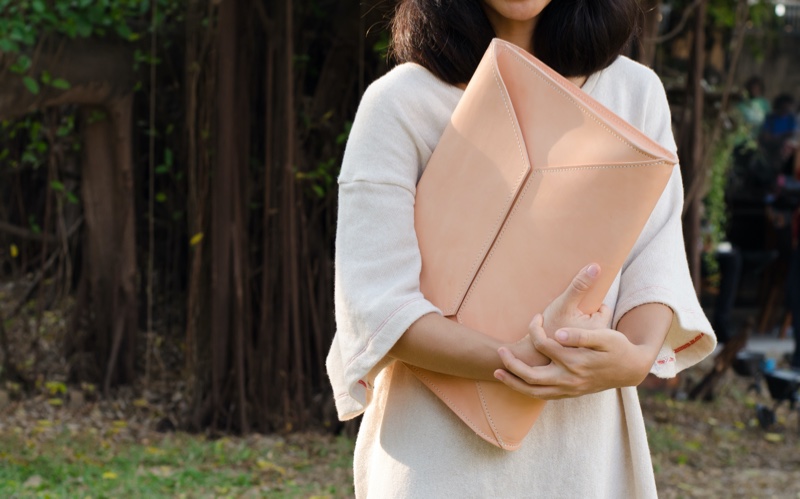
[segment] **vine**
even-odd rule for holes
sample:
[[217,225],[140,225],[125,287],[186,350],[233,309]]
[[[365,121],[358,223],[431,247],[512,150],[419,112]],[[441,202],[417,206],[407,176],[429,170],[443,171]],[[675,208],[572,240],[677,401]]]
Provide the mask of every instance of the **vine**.
[[37,75],[32,74],[37,50],[47,38],[53,36],[71,39],[80,39],[113,37],[134,43],[142,37],[142,30],[160,27],[167,18],[180,12],[181,2],[174,0],[157,0],[159,16],[150,23],[148,16],[151,0],[0,0],[0,51],[4,64],[0,69],[6,69],[21,76],[25,87],[33,94],[39,94],[43,86],[64,90],[70,89],[70,83],[64,79],[44,71]]
[[[157,0],[157,16],[151,18],[153,0],[0,0],[0,74],[17,75],[29,94],[38,95],[45,89],[67,91],[73,84],[62,76],[37,67],[37,61],[48,41],[58,44],[66,40],[87,39],[104,39],[137,45],[148,31],[158,30],[168,22],[182,21],[184,2],[177,0]],[[0,174],[18,172],[24,169],[38,170],[46,163],[53,147],[62,152],[78,152],[81,143],[77,135],[75,109],[68,107],[57,113],[59,123],[44,124],[45,114],[38,112],[0,122]],[[45,188],[68,203],[77,205],[79,196],[59,179],[43,181]],[[130,64],[135,70],[141,65],[157,65],[159,61],[140,50],[135,50]],[[41,214],[28,214],[26,224],[33,232],[39,233]],[[15,251],[7,252],[19,255],[19,248],[14,244]],[[135,90],[142,88],[140,83]]]

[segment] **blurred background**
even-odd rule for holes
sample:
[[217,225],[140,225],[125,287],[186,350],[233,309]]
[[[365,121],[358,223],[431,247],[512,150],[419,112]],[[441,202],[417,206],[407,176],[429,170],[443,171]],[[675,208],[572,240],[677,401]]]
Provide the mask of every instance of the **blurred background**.
[[[332,296],[337,174],[352,121],[364,88],[392,67],[388,22],[397,2],[390,0],[0,0],[0,463],[0,495],[250,496],[350,496],[352,439],[358,423],[338,423],[323,363],[334,331]],[[800,416],[795,407],[799,380],[790,367],[796,333],[792,320],[797,214],[800,199],[797,116],[800,93],[800,0],[641,0],[640,27],[626,54],[656,70],[669,93],[685,186],[684,224],[688,256],[697,290],[723,343],[717,356],[667,384],[650,379],[641,390],[659,484],[664,497],[731,495],[796,497],[800,486]]]

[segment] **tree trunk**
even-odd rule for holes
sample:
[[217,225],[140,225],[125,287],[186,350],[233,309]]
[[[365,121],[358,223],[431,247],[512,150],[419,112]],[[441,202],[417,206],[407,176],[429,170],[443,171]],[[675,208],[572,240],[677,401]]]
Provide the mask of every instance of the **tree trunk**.
[[[684,110],[683,130],[682,137],[682,173],[687,192],[694,192],[697,184],[705,182],[706,168],[704,160],[703,120],[704,116],[704,90],[701,84],[705,65],[705,27],[707,8],[707,0],[702,0],[697,7],[695,18],[691,69],[687,81],[687,106],[691,105],[690,111]],[[701,284],[701,263],[702,241],[701,227],[702,209],[702,198],[698,196],[688,196],[684,208],[684,236],[689,267],[696,291],[699,295]]]
[[656,50],[657,46],[656,42],[661,16],[660,10],[661,6],[661,0],[642,0],[641,5],[642,12],[641,23],[641,43],[637,60],[641,63],[649,67],[653,67],[655,60]]
[[198,431],[210,421],[210,399],[208,395],[211,382],[211,345],[208,325],[210,321],[210,263],[208,245],[210,233],[208,226],[209,210],[209,197],[212,162],[210,137],[215,137],[213,114],[215,109],[216,83],[215,59],[209,53],[214,41],[211,29],[203,27],[203,18],[212,16],[205,11],[210,8],[204,0],[192,0],[187,8],[186,27],[186,71],[185,75],[186,109],[185,126],[187,149],[188,211],[188,233],[191,241],[190,254],[190,270],[188,286],[186,312],[186,369],[190,393],[191,415],[188,425],[190,429]]
[[85,325],[85,330],[74,336],[68,350],[72,354],[93,353],[95,363],[89,366],[78,363],[73,368],[79,377],[103,381],[105,392],[114,384],[132,382],[135,376],[135,349],[137,316],[136,293],[135,216],[133,197],[132,142],[132,109],[133,95],[110,102],[109,107],[89,106],[80,109],[85,143],[83,158],[82,191],[85,225],[82,273],[80,286],[86,299],[84,305],[75,311],[85,319],[76,323]]
[[[133,97],[130,92],[134,85],[133,48],[130,44],[99,43],[95,40],[48,39],[41,42],[32,55],[32,65],[27,74],[38,78],[45,70],[54,78],[62,78],[70,84],[67,90],[45,85],[35,95],[24,86],[21,76],[8,71],[0,71],[0,118],[8,119],[51,106],[70,104],[80,106],[83,140],[82,177],[81,191],[85,222],[82,271],[73,327],[66,346],[67,357],[72,359],[72,376],[102,384],[106,391],[114,384],[132,382],[135,376],[135,340],[137,321],[135,234],[132,151],[133,129],[132,115]],[[11,62],[8,55],[0,54],[0,67]]]
[[245,375],[247,367],[245,359],[249,344],[246,340],[250,294],[244,278],[247,274],[247,225],[244,213],[247,197],[246,193],[249,126],[247,117],[249,108],[248,92],[249,80],[241,53],[245,47],[239,43],[242,33],[239,17],[241,5],[237,0],[224,0],[219,6],[219,48],[218,57],[219,81],[217,101],[218,131],[218,152],[213,174],[211,236],[212,270],[211,304],[212,394],[213,425],[219,426],[223,423],[244,432],[249,431],[248,406]]

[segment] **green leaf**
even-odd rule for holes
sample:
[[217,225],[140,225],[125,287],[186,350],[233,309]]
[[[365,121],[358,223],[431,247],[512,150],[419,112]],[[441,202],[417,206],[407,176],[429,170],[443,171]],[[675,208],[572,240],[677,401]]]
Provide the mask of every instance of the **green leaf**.
[[56,78],[51,82],[51,86],[58,89],[65,90],[69,89],[71,87],[70,83],[66,80],[61,78]]
[[116,26],[116,30],[119,36],[126,40],[131,40],[134,34],[130,28],[125,24],[120,24]]
[[64,187],[63,183],[60,182],[60,181],[54,180],[50,182],[50,187],[55,191],[59,192],[63,192],[65,188]]
[[66,197],[67,201],[71,204],[75,204],[75,205],[79,204],[79,198],[72,192],[68,191],[67,193],[66,191]]
[[160,202],[161,203],[165,202],[167,199],[167,195],[163,192],[158,192],[155,197],[156,201]]
[[41,73],[40,78],[42,82],[46,85],[50,84],[52,80],[52,75],[46,70]]
[[36,155],[29,151],[25,151],[22,155],[22,159],[21,157],[23,163],[29,163],[33,165],[38,165],[39,161],[39,159]]
[[23,83],[30,92],[35,95],[38,95],[40,91],[40,86],[36,80],[29,76],[25,76],[23,79]]
[[33,215],[32,215],[30,216],[29,217],[29,226],[31,231],[37,234],[41,234],[42,231],[40,226],[39,225],[36,221]]
[[20,74],[24,73],[30,69],[32,62],[29,56],[24,55],[20,55],[15,62],[10,68],[11,71]]
[[11,40],[3,37],[0,41],[0,51],[7,52],[18,53],[20,49],[18,44]]
[[159,165],[159,166],[155,168],[155,173],[158,174],[164,174],[169,172],[170,170],[169,166],[165,165]]
[[92,24],[82,18],[77,20],[76,28],[76,32],[79,37],[87,38],[91,36],[93,30]]

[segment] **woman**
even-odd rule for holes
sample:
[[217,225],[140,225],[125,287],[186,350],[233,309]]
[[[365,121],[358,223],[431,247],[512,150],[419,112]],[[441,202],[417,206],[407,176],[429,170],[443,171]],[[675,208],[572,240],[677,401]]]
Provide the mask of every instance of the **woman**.
[[[327,363],[340,418],[350,419],[364,412],[354,459],[356,495],[362,497],[654,497],[657,493],[635,386],[651,371],[667,377],[705,357],[715,346],[713,333],[697,302],[686,263],[681,228],[682,185],[678,168],[599,312],[585,317],[575,306],[602,270],[589,262],[565,292],[544,311],[533,309],[530,336],[512,345],[503,345],[445,318],[419,291],[420,258],[414,228],[414,188],[470,77],[494,35],[527,49],[595,98],[667,148],[675,149],[664,90],[654,72],[618,55],[634,27],[636,0],[404,0],[399,3],[393,27],[394,51],[401,64],[367,89],[353,125],[341,171],[335,290],[337,330]],[[519,451],[506,452],[480,439],[397,360],[431,370],[482,380],[498,380],[527,395],[550,400]]]

